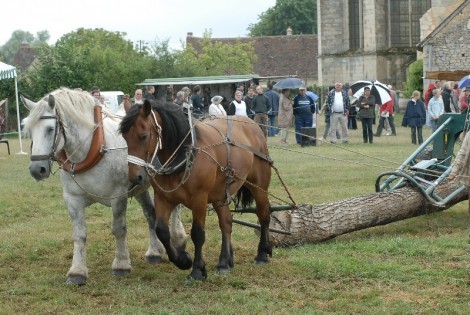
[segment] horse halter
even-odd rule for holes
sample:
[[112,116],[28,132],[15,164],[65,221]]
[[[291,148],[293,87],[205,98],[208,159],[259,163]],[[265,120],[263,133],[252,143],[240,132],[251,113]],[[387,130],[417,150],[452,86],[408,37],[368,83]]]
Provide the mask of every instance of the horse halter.
[[[157,140],[156,147],[153,154],[151,160],[150,158],[150,162],[148,162],[150,154],[149,150],[148,148],[147,155],[147,161],[144,160],[138,157],[130,155],[127,156],[127,161],[130,163],[143,167],[147,170],[149,174],[150,170],[155,173],[158,171],[155,168],[152,164],[157,154],[158,150],[162,148],[162,139],[161,135],[162,129],[158,122],[155,114],[153,110],[151,110],[151,112],[153,116],[153,120],[154,124],[152,124],[152,125],[156,131],[157,135]],[[152,136],[152,131],[150,128],[150,132]],[[150,147],[150,140],[149,142],[149,149]]]
[[[44,119],[54,119],[56,120],[56,124],[54,134],[54,140],[51,149],[50,153],[45,155],[31,155],[30,157],[30,161],[33,162],[38,161],[49,160],[49,163],[52,164],[52,162],[57,160],[57,148],[59,144],[60,140],[60,135],[63,134],[65,142],[66,142],[66,137],[64,132],[59,132],[64,129],[60,117],[60,116],[56,111],[56,115],[45,115],[40,117],[39,119],[43,120]],[[33,144],[32,142],[31,147]]]

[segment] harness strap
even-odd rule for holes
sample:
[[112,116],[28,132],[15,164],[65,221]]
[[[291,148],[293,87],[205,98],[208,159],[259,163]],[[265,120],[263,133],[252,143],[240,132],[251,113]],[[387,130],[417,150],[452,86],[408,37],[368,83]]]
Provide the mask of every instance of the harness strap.
[[226,199],[227,203],[230,203],[232,198],[230,192],[230,187],[234,182],[235,181],[233,175],[234,175],[234,171],[232,167],[231,158],[231,149],[230,140],[232,136],[233,117],[228,115],[227,119],[226,143],[227,153],[227,165],[225,170],[226,178]]
[[270,156],[259,151],[250,146],[240,143],[230,139],[228,139],[228,140],[231,145],[246,149],[248,150],[260,158],[264,160],[265,160],[271,164],[273,164],[273,161],[271,157]]
[[103,125],[101,122],[102,117],[101,106],[97,105],[94,108],[94,121],[97,126],[94,131],[92,140],[90,148],[84,160],[78,163],[74,163],[69,160],[65,151],[66,150],[62,150],[57,160],[62,169],[73,174],[84,172],[90,169],[100,161],[104,154],[104,150],[105,142]]

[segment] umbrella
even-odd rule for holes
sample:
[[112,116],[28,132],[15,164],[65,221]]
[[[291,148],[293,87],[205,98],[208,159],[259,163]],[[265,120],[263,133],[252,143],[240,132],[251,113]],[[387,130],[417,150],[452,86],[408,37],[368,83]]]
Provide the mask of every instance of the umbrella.
[[294,89],[298,88],[302,86],[305,86],[304,82],[297,78],[287,78],[281,80],[277,83],[275,84],[273,88],[278,89]]
[[314,102],[315,101],[316,102],[319,98],[319,96],[313,92],[309,91],[307,91],[306,94],[312,98]]
[[390,91],[385,84],[378,81],[373,82],[371,81],[360,80],[351,85],[351,89],[354,97],[358,98],[364,94],[364,88],[368,86],[371,90],[371,94],[375,96],[376,104],[383,104],[391,100]]
[[458,88],[461,89],[466,87],[470,87],[470,74],[465,76],[459,81],[458,86]]

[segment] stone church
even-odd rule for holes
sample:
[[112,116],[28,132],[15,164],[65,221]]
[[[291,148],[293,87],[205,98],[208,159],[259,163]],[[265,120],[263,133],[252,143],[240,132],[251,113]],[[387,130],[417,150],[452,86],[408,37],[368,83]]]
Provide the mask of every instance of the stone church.
[[[424,57],[432,60],[425,60],[424,65],[425,70],[430,67],[436,70],[448,70],[468,68],[469,33],[468,10],[470,0],[341,0],[337,1],[317,0],[318,16],[318,85],[325,86],[338,82],[352,82],[363,79],[378,80],[388,84],[399,86],[406,81],[406,68],[417,59],[417,47],[419,43],[422,50],[434,38],[438,43],[441,49],[439,53],[435,51],[434,56],[430,57],[429,48],[424,49]],[[448,27],[449,32],[439,32],[447,18],[449,25],[454,20],[460,19],[460,23],[464,29],[460,29]],[[453,63],[449,60],[453,52],[453,41],[461,44],[458,48],[458,57]],[[442,47],[448,45],[443,52]],[[439,66],[435,63],[442,61]]]

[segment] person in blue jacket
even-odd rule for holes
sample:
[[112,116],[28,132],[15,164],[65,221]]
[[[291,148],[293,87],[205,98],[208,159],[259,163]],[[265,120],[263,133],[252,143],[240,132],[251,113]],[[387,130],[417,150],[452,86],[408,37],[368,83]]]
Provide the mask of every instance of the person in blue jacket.
[[417,144],[416,134],[418,137],[418,143],[421,144],[423,143],[423,139],[422,128],[426,122],[426,110],[423,102],[420,97],[421,95],[419,91],[413,91],[411,99],[410,99],[407,104],[402,123],[402,127],[411,127],[411,136],[412,144]]
[[295,96],[294,101],[293,107],[293,111],[295,119],[296,143],[301,144],[302,140],[302,136],[301,131],[302,127],[312,127],[313,119],[313,113],[315,113],[315,108],[316,108],[314,100],[309,96],[308,97],[306,88],[302,86],[299,89],[299,94]]

